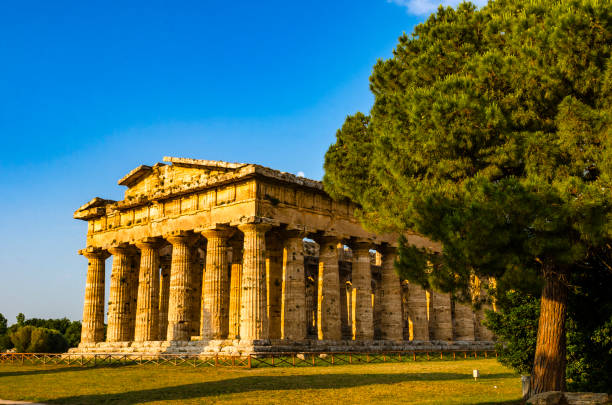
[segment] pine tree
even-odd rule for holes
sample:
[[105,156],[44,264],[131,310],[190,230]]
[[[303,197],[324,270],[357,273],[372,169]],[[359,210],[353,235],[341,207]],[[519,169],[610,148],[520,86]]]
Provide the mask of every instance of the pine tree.
[[543,285],[532,385],[533,393],[565,389],[565,322],[567,310],[568,279],[590,252],[612,241],[612,63],[610,59],[612,2],[593,0],[560,1],[546,0],[515,1],[497,0],[478,10],[468,2],[456,8],[441,8],[410,35],[402,35],[391,59],[377,61],[369,85],[376,99],[368,117],[360,113],[348,118],[325,156],[325,188],[333,197],[354,200],[364,225],[375,231],[417,232],[443,244],[442,255],[402,245],[398,268],[405,277],[425,285],[466,297],[470,276],[494,276],[502,286],[538,275]]

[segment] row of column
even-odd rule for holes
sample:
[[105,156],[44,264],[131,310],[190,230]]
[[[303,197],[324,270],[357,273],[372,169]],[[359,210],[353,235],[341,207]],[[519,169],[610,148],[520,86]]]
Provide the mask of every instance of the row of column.
[[[233,253],[242,250],[242,260],[234,253],[231,265],[228,261],[229,240],[235,231],[230,228],[206,230],[201,233],[207,239],[205,267],[199,267],[198,258],[194,258],[193,245],[196,239],[193,233],[183,232],[164,237],[172,246],[171,263],[163,263],[159,254],[161,240],[150,238],[140,241],[133,246],[116,246],[107,251],[90,248],[82,252],[89,260],[83,319],[82,343],[102,342],[104,323],[104,263],[110,252],[113,256],[106,340],[110,342],[165,340],[187,340],[198,334],[203,339],[235,339],[256,340],[272,338],[302,340],[307,338],[306,297],[303,245],[304,232],[284,231],[279,245],[266,254],[266,234],[272,226],[264,224],[245,224],[237,227],[244,235],[243,246],[231,246]],[[317,335],[319,340],[340,340],[342,336],[338,246],[340,238],[324,236],[317,239],[320,246],[317,297]],[[374,336],[374,318],[371,294],[370,243],[359,242],[352,245],[354,254],[351,299],[351,335],[354,340],[372,340]],[[394,270],[395,250],[388,246],[383,252],[382,271],[381,331],[383,339],[402,341],[402,315],[400,281]],[[275,277],[280,278],[280,288],[268,288],[268,283]],[[280,311],[269,303],[280,300]],[[271,336],[270,330],[280,331],[280,336]],[[280,252],[277,257],[270,256],[272,251]]]
[[475,312],[471,305],[454,302],[450,295],[424,289],[417,285],[404,280],[401,291],[404,320],[404,339],[424,341],[430,340],[453,341],[474,341],[478,340],[489,341],[494,340],[494,336],[482,323],[486,309],[495,309],[489,304],[483,304],[481,309]]

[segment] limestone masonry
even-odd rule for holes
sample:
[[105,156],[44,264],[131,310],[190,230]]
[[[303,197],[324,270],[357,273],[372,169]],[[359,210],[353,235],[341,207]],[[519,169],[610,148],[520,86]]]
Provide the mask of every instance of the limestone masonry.
[[[74,218],[88,222],[86,248],[78,252],[88,259],[81,344],[72,352],[87,353],[219,353],[238,354],[294,351],[366,351],[432,349],[491,349],[493,336],[481,325],[482,311],[474,313],[471,307],[454,302],[449,295],[425,290],[399,278],[394,269],[397,235],[369,233],[354,216],[355,205],[345,201],[333,201],[323,190],[322,183],[252,164],[165,157],[163,162],[152,166],[140,165],[118,182],[127,188],[122,202],[95,198],[75,211]],[[112,254],[107,334],[104,340],[105,261]],[[407,235],[409,243],[438,251],[438,245],[418,235]]]

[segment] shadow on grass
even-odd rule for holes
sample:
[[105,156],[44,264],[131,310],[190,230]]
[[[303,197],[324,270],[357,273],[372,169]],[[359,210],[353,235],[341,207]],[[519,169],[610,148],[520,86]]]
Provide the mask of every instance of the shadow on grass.
[[[218,396],[219,395],[271,390],[275,391],[305,389],[328,389],[351,388],[375,384],[392,384],[413,381],[434,381],[467,380],[471,379],[471,375],[452,373],[422,373],[420,374],[332,374],[310,375],[270,376],[250,376],[214,381],[150,389],[130,391],[121,393],[80,395],[60,398],[44,401],[48,404],[133,404],[157,401],[177,401]],[[510,373],[485,375],[480,379],[511,378],[515,376]],[[518,403],[516,401],[504,402],[510,404]]]
[[85,366],[63,366],[53,367],[53,365],[39,366],[41,367],[46,367],[34,370],[29,370],[9,371],[5,372],[0,370],[0,382],[2,377],[25,376],[30,376],[42,374],[52,374],[66,372],[83,371],[99,369],[104,368],[117,368],[124,367],[131,364],[105,364],[107,365]]

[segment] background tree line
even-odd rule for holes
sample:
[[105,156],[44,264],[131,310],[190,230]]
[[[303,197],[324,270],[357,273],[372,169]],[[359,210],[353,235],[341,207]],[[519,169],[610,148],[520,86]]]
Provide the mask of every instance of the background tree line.
[[17,322],[9,327],[6,319],[0,312],[0,352],[13,349],[21,353],[59,353],[64,352],[69,348],[78,346],[81,336],[81,321],[71,321],[67,318],[55,319],[42,319],[36,318],[26,319],[24,314],[20,313],[16,318]]

